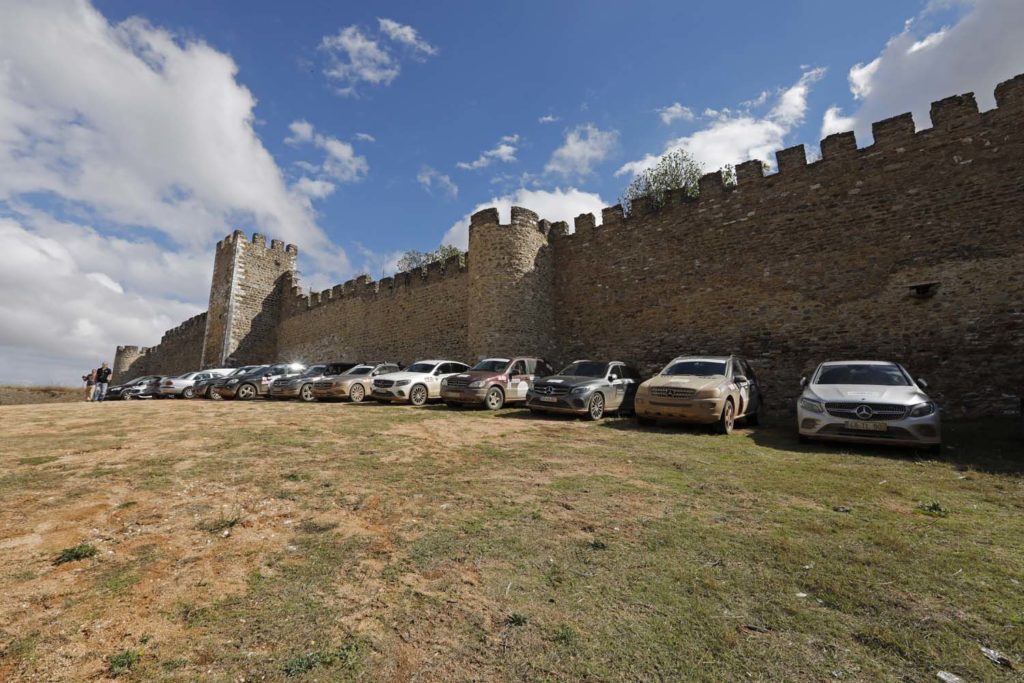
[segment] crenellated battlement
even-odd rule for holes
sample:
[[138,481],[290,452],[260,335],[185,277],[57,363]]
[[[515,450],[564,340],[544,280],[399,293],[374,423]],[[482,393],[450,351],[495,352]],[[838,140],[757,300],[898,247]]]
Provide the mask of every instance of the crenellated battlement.
[[251,240],[247,240],[245,233],[241,230],[236,230],[223,239],[217,242],[216,250],[220,251],[228,248],[233,248],[240,243],[255,246],[262,247],[269,251],[286,253],[294,255],[298,255],[298,247],[293,244],[286,244],[282,240],[276,239],[272,239],[269,248],[266,243],[266,237],[260,233],[253,233]]

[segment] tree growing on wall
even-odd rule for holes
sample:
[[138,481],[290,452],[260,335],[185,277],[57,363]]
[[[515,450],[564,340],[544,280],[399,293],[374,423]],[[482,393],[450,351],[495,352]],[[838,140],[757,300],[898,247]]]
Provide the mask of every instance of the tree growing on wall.
[[422,252],[415,250],[406,251],[399,259],[396,264],[399,272],[409,271],[426,266],[431,263],[444,261],[454,256],[462,256],[461,250],[451,244],[446,244],[433,251],[427,252]]
[[[684,189],[688,196],[694,197],[698,196],[698,181],[704,173],[704,167],[684,150],[679,149],[662,156],[655,165],[636,175],[624,191],[619,201],[625,212],[629,213],[633,202],[641,198],[649,198],[656,209],[664,204],[666,193],[671,190]],[[726,185],[734,185],[736,181],[734,166],[726,165],[721,169],[722,177]]]

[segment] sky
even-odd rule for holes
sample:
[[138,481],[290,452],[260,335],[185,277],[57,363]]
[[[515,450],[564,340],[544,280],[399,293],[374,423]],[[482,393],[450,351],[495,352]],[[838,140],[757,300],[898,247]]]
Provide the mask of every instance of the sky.
[[154,345],[166,329],[207,308],[215,242],[237,228],[299,245],[302,285],[319,290],[363,273],[386,276],[406,249],[431,250],[446,242],[465,249],[469,216],[479,208],[523,205],[554,222],[615,204],[631,178],[674,149],[684,149],[709,171],[757,157],[774,166],[774,150],[803,143],[813,159],[822,136],[853,129],[861,147],[871,143],[871,122],[910,110],[919,129],[927,127],[930,101],[973,90],[983,111],[994,106],[993,87],[1024,70],[1024,2],[1017,0],[704,1],[382,2],[240,0],[211,3],[142,0],[0,0],[0,239],[7,252],[0,273],[0,383],[74,383],[86,370],[112,358],[116,344]]

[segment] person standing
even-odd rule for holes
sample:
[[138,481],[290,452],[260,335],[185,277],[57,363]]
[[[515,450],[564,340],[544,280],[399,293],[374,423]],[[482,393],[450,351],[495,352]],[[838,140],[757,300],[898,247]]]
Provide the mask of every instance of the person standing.
[[82,378],[85,383],[85,401],[93,401],[94,386],[96,374],[97,370],[92,369],[85,375]]
[[104,361],[99,369],[96,370],[95,377],[95,382],[94,401],[101,402],[104,400],[105,396],[112,373],[112,369],[108,367],[108,363]]

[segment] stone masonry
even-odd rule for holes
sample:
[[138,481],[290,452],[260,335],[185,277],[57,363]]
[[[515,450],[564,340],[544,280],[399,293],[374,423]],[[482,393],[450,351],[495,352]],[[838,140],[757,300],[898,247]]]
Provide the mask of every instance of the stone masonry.
[[116,377],[258,361],[450,358],[472,362],[489,354],[540,354],[556,365],[584,357],[630,361],[649,374],[680,353],[738,353],[747,356],[761,376],[771,409],[783,410],[799,392],[798,379],[825,359],[876,358],[896,360],[929,381],[933,393],[951,415],[992,414],[1012,408],[1024,382],[1024,75],[996,87],[997,108],[980,113],[971,93],[933,103],[931,128],[916,131],[909,113],[873,124],[873,144],[858,149],[853,133],[834,134],[821,142],[821,159],[808,165],[803,145],[776,153],[778,172],[767,176],[760,161],[737,166],[738,185],[727,188],[717,172],[702,177],[696,200],[675,192],[657,211],[638,201],[627,217],[619,206],[577,218],[574,227],[540,220],[534,212],[514,206],[509,226],[499,224],[497,211],[489,208],[472,216],[468,255],[375,282],[363,277],[318,293],[302,294],[295,275],[296,249],[235,233],[218,244],[209,310],[168,333],[156,348],[119,347],[115,361]]

